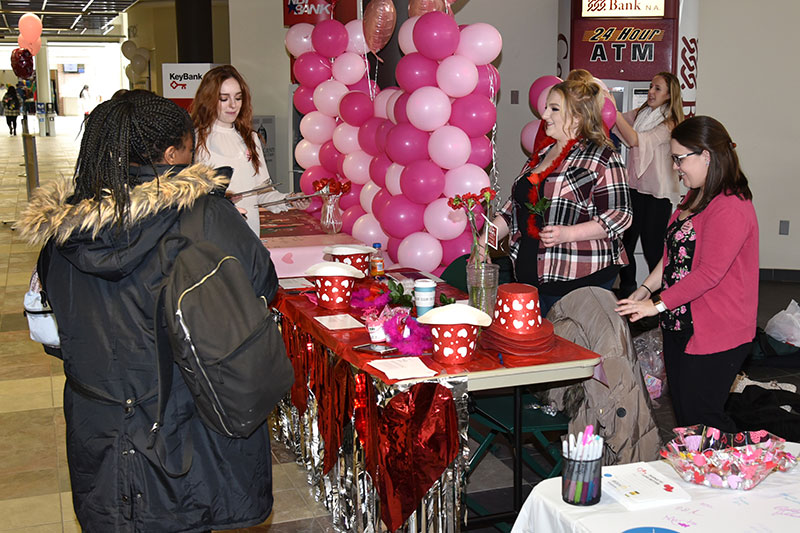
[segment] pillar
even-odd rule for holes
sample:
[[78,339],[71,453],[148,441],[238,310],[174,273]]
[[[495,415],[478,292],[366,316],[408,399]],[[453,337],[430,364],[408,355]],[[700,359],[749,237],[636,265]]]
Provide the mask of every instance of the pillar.
[[175,0],[178,53],[178,62],[183,63],[213,63],[212,13],[211,0]]

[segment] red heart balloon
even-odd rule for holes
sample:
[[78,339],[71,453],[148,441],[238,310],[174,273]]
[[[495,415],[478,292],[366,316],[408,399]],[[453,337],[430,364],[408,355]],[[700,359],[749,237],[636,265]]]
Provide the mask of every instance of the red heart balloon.
[[33,57],[28,49],[18,48],[11,52],[11,65],[14,73],[21,79],[29,79],[33,73]]

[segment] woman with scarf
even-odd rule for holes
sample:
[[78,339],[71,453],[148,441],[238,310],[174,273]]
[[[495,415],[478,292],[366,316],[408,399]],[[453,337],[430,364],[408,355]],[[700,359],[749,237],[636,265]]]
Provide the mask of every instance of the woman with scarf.
[[637,287],[634,253],[637,241],[641,236],[642,248],[650,272],[661,260],[667,223],[672,211],[672,205],[680,200],[679,181],[671,166],[670,153],[670,133],[684,119],[680,85],[677,77],[668,72],[659,72],[651,81],[646,102],[640,108],[625,113],[617,112],[615,131],[630,149],[627,164],[628,183],[630,190],[633,219],[632,226],[624,233],[623,242],[630,264],[620,270],[620,295],[630,295]]
[[538,286],[542,315],[562,297],[573,290],[585,286],[600,286],[610,289],[625,258],[621,240],[623,231],[630,225],[631,215],[624,166],[603,128],[599,95],[601,88],[596,83],[569,79],[553,87],[550,91],[542,118],[546,134],[554,141],[532,155],[513,185],[510,198],[493,222],[498,226],[498,239],[510,234],[511,242],[510,252],[517,282]]

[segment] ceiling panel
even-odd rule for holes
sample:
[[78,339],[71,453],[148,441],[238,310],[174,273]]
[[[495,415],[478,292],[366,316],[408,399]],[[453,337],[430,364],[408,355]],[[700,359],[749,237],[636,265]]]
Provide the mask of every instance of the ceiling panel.
[[17,33],[18,21],[21,15],[26,12],[34,12],[42,18],[45,35],[50,34],[70,34],[93,33],[100,34],[117,15],[134,4],[137,0],[0,0],[0,35]]

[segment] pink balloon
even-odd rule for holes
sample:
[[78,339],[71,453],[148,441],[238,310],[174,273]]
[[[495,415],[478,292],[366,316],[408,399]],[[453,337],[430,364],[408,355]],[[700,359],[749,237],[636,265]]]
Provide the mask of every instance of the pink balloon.
[[450,169],[462,166],[468,161],[471,151],[471,142],[469,137],[463,130],[458,127],[450,125],[445,125],[433,132],[430,137],[427,148],[430,158],[439,166],[446,169]]
[[455,210],[451,209],[446,198],[439,198],[430,203],[425,209],[423,218],[425,229],[433,236],[441,240],[447,240],[456,238],[463,232],[467,226],[467,216],[463,209]]
[[295,147],[295,158],[299,166],[305,169],[322,164],[320,163],[319,155],[320,145],[312,143],[306,139],[302,139]]
[[407,112],[407,104],[411,94],[403,92],[400,96],[395,102],[394,109],[395,123],[409,123]]
[[362,208],[368,213],[372,213],[372,206],[373,200],[376,195],[382,189],[373,182],[371,181],[362,186],[359,196],[359,202]]
[[490,64],[486,65],[481,65],[476,67],[478,71],[478,82],[476,87],[472,94],[478,94],[494,100],[498,93],[500,88],[500,76],[498,71],[493,65]]
[[369,95],[378,91],[377,85],[374,81],[370,79],[366,75],[354,84],[347,86],[352,91],[359,91]]
[[348,209],[353,206],[360,206],[360,193],[364,185],[356,184],[351,184],[350,190],[342,195],[339,201],[340,208],[344,209]]
[[491,25],[486,23],[475,23],[469,25],[460,32],[460,39],[456,53],[465,57],[477,65],[482,65],[489,64],[497,58],[502,49],[502,38],[498,30]]
[[439,60],[451,55],[456,51],[459,43],[459,34],[458,25],[452,16],[437,11],[433,11],[421,16],[414,26],[412,32],[414,44],[419,52],[430,59]]
[[398,256],[397,254],[399,246],[403,239],[399,239],[390,237],[387,244],[387,251],[391,260],[396,263],[398,262]]
[[332,68],[332,74],[336,80],[346,85],[355,84],[363,77],[366,71],[365,59],[363,57],[351,52],[345,52],[338,56],[334,61]]
[[532,84],[529,90],[529,102],[531,107],[537,115],[537,118],[541,118],[541,114],[544,112],[544,102],[540,100],[543,94],[545,99],[551,88],[555,85],[562,82],[562,80],[555,76],[548,75],[537,78]]
[[[352,205],[344,210],[342,214],[342,231],[345,233],[352,234],[352,229],[354,224],[357,219],[366,214],[360,205]],[[341,200],[340,205],[341,207]]]
[[496,122],[497,116],[497,112],[495,107],[491,100],[480,95],[470,94],[470,95],[457,99],[453,102],[450,120],[451,125],[459,127],[470,137],[475,137],[484,135],[490,131]]
[[327,19],[316,23],[311,35],[312,43],[316,52],[326,57],[331,58],[337,57],[345,52],[348,44],[349,36],[344,24],[334,19]]
[[409,235],[403,239],[398,248],[398,262],[403,266],[417,269],[421,271],[428,272],[432,271],[440,265],[442,257],[442,247],[438,239],[425,232],[417,232]]
[[311,37],[314,25],[307,23],[298,23],[290,27],[287,31],[285,39],[285,44],[287,49],[292,56],[296,58],[303,54],[314,50]]
[[[451,104],[450,99],[447,94],[437,87],[421,87],[413,92],[409,98],[406,108],[409,121],[413,126],[423,131],[433,131],[445,125],[450,118],[451,114]],[[432,12],[428,14],[439,13],[437,12]]]
[[471,249],[473,240],[471,229],[467,228],[464,232],[454,239],[440,241],[443,250],[442,263],[444,265],[448,265],[461,256],[471,253]]
[[321,166],[312,166],[304,171],[302,175],[301,174],[300,185],[301,191],[305,194],[312,194],[314,190],[313,182],[325,179],[334,178],[334,174],[330,172]]
[[305,210],[305,211],[309,213],[316,214],[316,218],[319,219],[319,212],[322,206],[322,200],[318,197],[313,197],[309,205]]
[[346,155],[342,164],[345,177],[354,183],[359,184],[364,184],[370,181],[369,167],[373,157],[363,151],[359,150]]
[[411,201],[402,195],[391,197],[383,209],[379,219],[381,223],[381,227],[388,236],[398,238],[403,238],[412,233],[423,230],[424,226],[423,215],[424,217],[425,207]]
[[436,72],[436,81],[439,87],[443,91],[450,97],[462,97],[467,95],[474,91],[478,83],[478,71],[474,63],[463,56],[455,55],[446,58],[441,61]]
[[385,188],[393,195],[401,195],[403,194],[400,182],[405,167],[397,163],[393,163],[387,168],[385,180]]
[[348,40],[347,51],[355,53],[359,55],[364,56],[369,50],[366,44],[363,28],[363,20],[355,19],[345,24],[345,28],[348,34]]
[[400,184],[401,192],[410,200],[420,204],[426,205],[438,198],[441,194],[444,188],[445,179],[443,170],[436,164],[429,160],[422,160],[413,162],[406,167],[403,171],[400,178]]
[[28,49],[33,56],[36,56],[40,50],[42,45],[41,36],[32,41],[26,42],[24,48]]
[[392,88],[387,88],[380,91],[375,97],[373,102],[374,106],[374,115],[378,117],[386,119],[387,117],[386,109],[386,105],[388,101],[391,97],[398,89]]
[[329,140],[322,144],[319,151],[319,157],[321,165],[327,170],[332,173],[337,173],[339,161],[343,156],[335,147],[332,140]]
[[319,111],[313,111],[302,118],[300,122],[300,133],[304,138],[313,143],[322,145],[331,139],[333,132],[336,127],[336,120],[330,116],[328,116]]
[[314,104],[313,99],[314,88],[302,85],[300,85],[295,91],[293,95],[293,103],[298,112],[305,115],[317,110]]
[[313,88],[325,81],[331,78],[331,66],[329,60],[315,52],[306,52],[299,56],[295,61],[293,67],[293,72],[295,77],[300,84]]
[[358,128],[343,122],[335,128],[332,136],[334,145],[338,151],[344,154],[348,154],[362,149],[361,148],[358,142]]
[[492,160],[492,144],[490,139],[485,136],[470,138],[471,146],[471,152],[467,162],[475,165],[481,168],[485,168],[491,164]]
[[457,195],[462,195],[468,193],[478,194],[481,189],[490,185],[488,176],[484,170],[475,165],[468,163],[464,165],[450,170],[445,175],[445,179],[444,196],[451,198]]
[[372,201],[372,212],[378,221],[382,221],[383,211],[388,202],[393,196],[389,191],[385,189],[381,189],[374,197]]
[[616,121],[617,111],[613,101],[609,97],[605,97],[604,104],[601,111],[602,120],[606,127],[606,128],[611,129],[615,125]]
[[533,152],[536,136],[540,126],[541,121],[535,118],[534,120],[525,125],[521,132],[521,144],[524,150],[529,153]]
[[384,187],[386,178],[387,169],[393,164],[386,154],[381,154],[372,158],[369,169],[371,180],[381,187]]
[[352,232],[352,236],[366,245],[370,246],[374,243],[380,243],[382,248],[387,246],[389,237],[385,234],[376,218],[372,214],[368,213],[358,218],[353,225]]
[[387,116],[390,121],[394,124],[398,123],[395,116],[395,105],[398,99],[405,94],[408,94],[403,91],[397,91],[387,100]]
[[[376,137],[378,129],[383,123],[385,119],[373,116],[373,117],[367,119],[360,127],[358,134],[358,141],[363,150],[374,156],[379,154],[380,152],[376,143]],[[372,102],[370,100],[370,113],[373,112]]]
[[42,23],[40,18],[33,13],[25,13],[20,18],[18,22],[18,27],[21,35],[23,35],[27,41],[34,41],[41,36],[42,30]]
[[328,80],[321,83],[315,88],[313,97],[316,108],[321,112],[330,117],[339,117],[339,105],[344,95],[349,92],[346,86],[341,82],[334,80]]
[[345,123],[358,127],[363,125],[369,119],[373,117],[373,104],[369,96],[362,92],[356,91],[351,91],[344,95],[341,100],[339,106],[339,115]]
[[375,140],[376,145],[379,152],[383,152],[386,151],[387,140],[389,132],[393,129],[395,125],[388,120],[384,120],[382,124],[378,128],[376,133]]
[[421,87],[428,86],[436,86],[437,82],[437,69],[439,66],[435,60],[430,59],[419,53],[410,53],[403,57],[398,61],[395,74],[399,86],[409,94]]
[[406,165],[417,160],[427,158],[428,152],[428,144],[429,134],[416,128],[411,124],[400,123],[396,125],[388,132],[386,140],[386,153],[393,161],[402,165]]
[[398,43],[402,52],[405,54],[410,54],[418,51],[414,44],[413,37],[413,30],[416,23],[420,16],[414,16],[407,19],[401,26],[398,33]]

